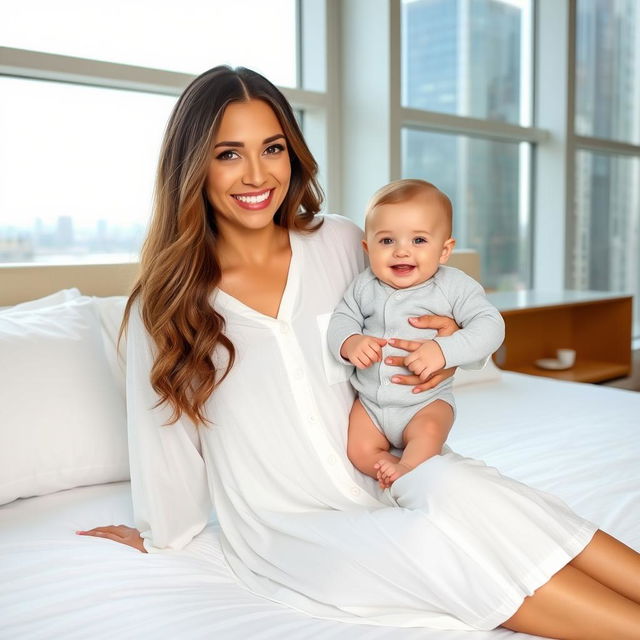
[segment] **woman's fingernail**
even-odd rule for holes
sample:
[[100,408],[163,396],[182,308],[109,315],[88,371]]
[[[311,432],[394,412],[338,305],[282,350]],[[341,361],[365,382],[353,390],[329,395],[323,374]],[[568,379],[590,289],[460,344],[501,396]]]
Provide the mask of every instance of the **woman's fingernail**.
[[414,322],[418,321],[418,318],[416,317],[411,317],[410,316],[409,321]]
[[394,377],[391,378],[392,382],[396,382],[394,383],[400,382],[400,378],[394,376]]

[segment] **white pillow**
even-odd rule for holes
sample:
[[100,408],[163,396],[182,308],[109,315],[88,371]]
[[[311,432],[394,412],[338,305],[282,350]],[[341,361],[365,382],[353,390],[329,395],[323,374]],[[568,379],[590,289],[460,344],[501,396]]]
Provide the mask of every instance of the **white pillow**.
[[459,367],[456,371],[453,382],[453,389],[472,384],[496,381],[501,379],[502,372],[495,364],[490,356],[482,369],[474,369],[476,370],[464,369]]
[[80,291],[76,288],[71,288],[69,289],[64,289],[39,299],[32,300],[8,307],[4,307],[0,309],[1,313],[39,309],[57,305],[81,296]]
[[113,296],[111,297],[92,297],[100,319],[105,352],[108,363],[117,386],[123,398],[125,397],[126,377],[126,334],[123,334],[119,347],[119,354],[116,348],[117,339],[124,313],[127,296]]
[[0,314],[0,505],[21,497],[45,494],[77,486],[125,480],[129,478],[125,403],[115,384],[104,352],[100,323],[93,299],[83,296],[53,307]]

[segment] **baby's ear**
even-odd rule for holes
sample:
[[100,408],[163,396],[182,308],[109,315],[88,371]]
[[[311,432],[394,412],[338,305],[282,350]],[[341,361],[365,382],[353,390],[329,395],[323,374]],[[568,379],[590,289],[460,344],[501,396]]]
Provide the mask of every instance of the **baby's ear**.
[[456,242],[454,238],[450,238],[445,241],[441,254],[439,261],[440,264],[445,264],[448,260],[455,246]]
[[362,246],[366,254],[368,255],[368,245],[365,239],[363,239],[362,242]]

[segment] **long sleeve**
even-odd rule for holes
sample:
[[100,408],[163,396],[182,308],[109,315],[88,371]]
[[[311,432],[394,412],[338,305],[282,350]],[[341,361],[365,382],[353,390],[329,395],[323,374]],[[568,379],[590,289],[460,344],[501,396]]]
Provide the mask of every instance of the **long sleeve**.
[[345,292],[343,298],[336,307],[329,322],[327,337],[328,346],[331,353],[339,362],[344,363],[345,362],[340,354],[340,350],[345,340],[352,335],[362,333],[365,319],[359,304],[358,299],[359,284],[361,281],[361,276],[357,276],[351,283]]
[[444,269],[445,276],[439,284],[442,291],[450,298],[454,319],[462,328],[450,336],[433,338],[441,347],[446,363],[446,367],[458,366],[471,363],[484,363],[489,355],[498,349],[504,339],[505,331],[504,321],[499,311],[489,302],[481,285],[473,279],[457,269]]
[[199,450],[200,442],[196,427],[185,416],[172,425],[164,426],[171,414],[170,408],[164,405],[153,408],[159,398],[151,386],[149,377],[153,359],[152,342],[140,318],[139,308],[137,304],[132,307],[127,334],[127,398],[128,434],[132,496],[135,525],[142,535],[147,552],[181,549],[206,526],[212,510],[204,461]]

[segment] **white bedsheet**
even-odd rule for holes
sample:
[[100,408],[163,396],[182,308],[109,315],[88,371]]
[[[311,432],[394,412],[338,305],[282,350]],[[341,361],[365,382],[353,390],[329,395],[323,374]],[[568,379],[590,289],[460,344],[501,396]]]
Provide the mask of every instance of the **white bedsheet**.
[[[0,638],[22,639],[77,638],[222,638],[232,640],[285,638],[290,639],[443,640],[521,638],[533,637],[502,630],[475,633],[421,629],[400,629],[347,624],[312,618],[257,597],[236,584],[221,556],[215,519],[182,553],[144,554],[107,540],[75,536],[73,531],[106,524],[133,523],[128,482],[80,488],[14,502],[0,508]],[[511,476],[562,497],[580,514],[638,550],[640,543],[640,394],[602,387],[559,382],[505,372],[501,381],[461,387],[457,392],[458,418],[449,442],[454,451],[482,459]]]

